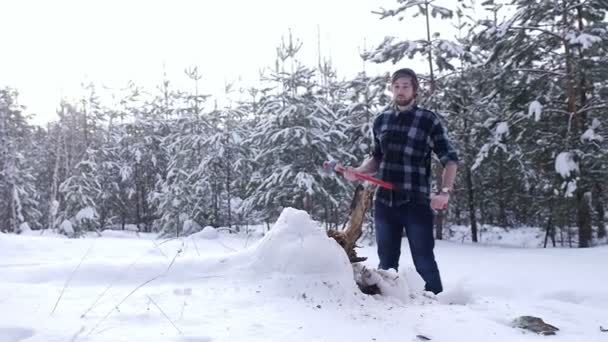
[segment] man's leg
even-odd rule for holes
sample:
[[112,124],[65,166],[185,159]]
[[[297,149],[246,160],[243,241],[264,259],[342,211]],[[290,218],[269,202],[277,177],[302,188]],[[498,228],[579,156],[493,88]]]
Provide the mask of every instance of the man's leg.
[[406,206],[404,221],[405,221],[405,227],[414,264],[417,271],[426,283],[425,290],[437,294],[443,291],[440,275],[433,251],[435,243],[433,233],[433,213],[429,204],[410,202]]
[[374,209],[374,214],[378,255],[380,260],[378,268],[386,270],[392,268],[398,270],[403,227],[395,213],[395,209],[375,201]]

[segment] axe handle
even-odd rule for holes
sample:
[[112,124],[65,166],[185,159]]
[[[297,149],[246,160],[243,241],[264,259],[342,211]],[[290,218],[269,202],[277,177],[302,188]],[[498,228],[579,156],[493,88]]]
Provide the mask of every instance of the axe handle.
[[[352,172],[356,177],[357,178],[361,180],[365,180],[390,190],[394,190],[395,186],[391,183],[384,181],[381,180],[363,173],[352,171]],[[342,173],[346,170],[344,166],[340,165],[336,165],[334,169],[338,172]]]

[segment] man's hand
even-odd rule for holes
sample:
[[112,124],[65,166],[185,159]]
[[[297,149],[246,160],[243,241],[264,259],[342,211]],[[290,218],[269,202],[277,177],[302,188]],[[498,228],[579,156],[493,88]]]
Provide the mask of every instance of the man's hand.
[[431,208],[437,210],[442,210],[447,208],[449,200],[449,193],[442,193],[431,196]]
[[343,175],[345,179],[349,180],[350,181],[354,181],[358,179],[354,173],[355,172],[357,172],[356,168],[348,167],[344,167]]

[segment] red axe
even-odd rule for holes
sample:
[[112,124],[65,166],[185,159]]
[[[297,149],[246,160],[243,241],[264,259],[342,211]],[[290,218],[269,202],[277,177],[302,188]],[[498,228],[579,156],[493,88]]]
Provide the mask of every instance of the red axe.
[[[372,183],[390,190],[394,190],[395,186],[392,183],[386,182],[366,174],[354,171],[351,171],[354,176],[358,179],[368,181]],[[325,161],[322,166],[326,169],[332,169],[337,172],[342,173],[347,169],[341,165],[336,163],[336,161]]]

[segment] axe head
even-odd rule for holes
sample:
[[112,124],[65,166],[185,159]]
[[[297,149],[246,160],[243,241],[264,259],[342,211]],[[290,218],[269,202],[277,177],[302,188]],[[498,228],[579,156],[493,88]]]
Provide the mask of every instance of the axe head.
[[335,160],[331,160],[329,161],[325,161],[323,164],[323,168],[327,170],[335,170],[337,163]]

